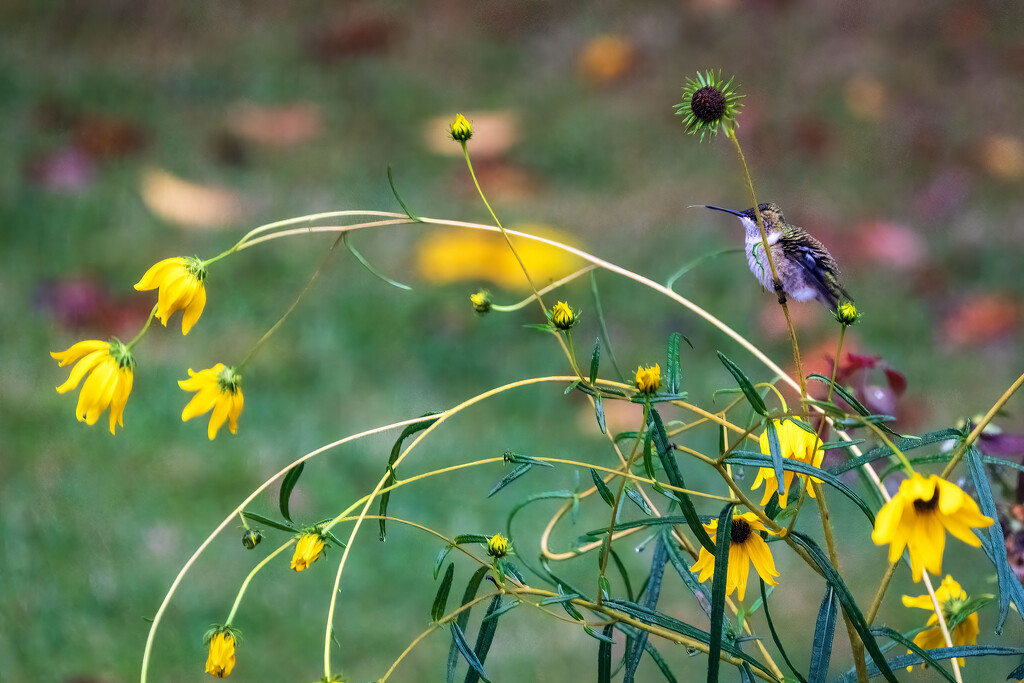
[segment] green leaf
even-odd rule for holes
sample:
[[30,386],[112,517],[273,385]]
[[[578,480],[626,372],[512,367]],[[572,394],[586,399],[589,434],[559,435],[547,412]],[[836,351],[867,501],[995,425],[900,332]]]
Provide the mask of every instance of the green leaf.
[[699,582],[696,576],[689,569],[689,562],[681,553],[675,542],[671,540],[671,531],[663,527],[660,532],[664,538],[668,555],[668,559],[685,585],[694,595],[701,609],[710,617],[711,607],[711,594],[706,585]]
[[533,463],[523,463],[508,473],[492,488],[487,497],[490,497],[520,477],[524,475],[533,467]]
[[[652,438],[662,464],[671,485],[680,488],[686,488],[685,482],[680,471],[660,415],[654,408],[650,408],[648,427],[653,433]],[[689,495],[682,491],[676,493],[683,514],[691,531],[700,543],[710,552],[714,552],[714,545],[700,521],[693,503]]]
[[[614,528],[617,531],[640,527],[685,524],[688,522],[688,518],[684,516],[674,516],[654,517],[646,519],[633,520],[626,522],[617,523]],[[584,536],[590,538],[600,538],[608,533],[609,528],[607,526],[585,532]]]
[[471,669],[476,672],[480,679],[488,683],[490,683],[484,672],[482,664],[466,639],[463,630],[455,621],[449,623],[454,645],[457,650],[463,657],[469,665]]
[[472,543],[478,543],[487,544],[491,540],[489,536],[481,534],[459,534],[452,541],[457,545]]
[[592,478],[601,498],[607,503],[609,507],[614,507],[614,496],[598,472],[591,467],[590,471]]
[[602,434],[606,433],[606,425],[605,414],[603,406],[603,397],[597,394],[594,399],[595,416],[600,430]]
[[292,521],[290,515],[289,508],[290,496],[305,466],[305,462],[302,462],[288,470],[282,481],[279,497],[279,504],[280,510],[284,518],[290,522]]
[[649,516],[653,515],[653,512],[638,490],[631,484],[626,484],[624,488],[624,493],[644,514]]
[[614,623],[610,623],[602,629],[602,634],[608,639],[601,642],[598,648],[598,683],[610,683],[612,670],[611,659],[612,634],[614,630]]
[[437,579],[440,569],[444,561],[454,546],[450,544],[448,544],[440,550],[434,564],[433,575],[434,580]]
[[717,354],[720,360],[733,376],[754,410],[759,414],[763,416],[768,416],[768,411],[766,405],[761,397],[754,388],[753,384],[740,368],[723,354],[719,351]]
[[[474,599],[480,584],[491,568],[485,566],[477,569],[466,586],[460,606],[465,606]],[[454,639],[450,648],[447,669],[447,683],[453,683],[455,669],[460,651]],[[452,625],[457,626],[460,632],[464,632],[470,618],[470,608],[466,608],[459,613]]]
[[934,670],[944,678],[951,683],[956,683],[956,679],[937,661],[925,650],[916,645],[913,640],[888,627],[874,627],[870,630],[874,635],[886,637],[893,641],[902,645],[915,653]]
[[668,667],[667,663],[656,648],[648,641],[645,645],[645,650],[658,667],[662,674],[669,683],[677,683],[677,680]]
[[553,467],[553,464],[521,454],[515,453],[511,451],[505,451],[503,455],[504,462],[509,463],[528,463],[539,466],[548,467]]
[[[407,426],[402,432],[392,448],[389,459],[387,469],[388,474],[384,488],[391,487],[397,480],[394,464],[401,453],[402,444],[405,439],[411,435],[428,428],[438,420],[434,419]],[[378,511],[379,519],[380,539],[383,543],[386,537],[386,521],[387,509],[391,493],[390,489],[381,493]],[[438,413],[427,413],[423,416],[433,415]]]
[[785,488],[785,482],[783,472],[783,459],[781,446],[777,430],[774,420],[768,420],[766,427],[766,432],[768,436],[769,450],[770,455],[780,498],[786,493]]
[[[660,594],[665,568],[668,558],[665,537],[659,537],[656,544],[652,559],[646,590],[643,596],[643,608],[649,610],[655,610]],[[647,631],[641,631],[633,640],[631,649],[626,651],[625,667],[623,683],[633,683],[636,671],[648,640],[648,635]]]
[[977,495],[979,508],[983,514],[996,521],[986,529],[979,529],[975,532],[981,541],[983,548],[995,567],[999,591],[999,614],[995,633],[1000,635],[1008,613],[1010,602],[1014,604],[1020,616],[1024,619],[1024,589],[1009,564],[1006,552],[1006,546],[996,506],[978,449],[973,444],[966,449],[965,457]]
[[475,683],[483,677],[483,666],[492,643],[498,620],[496,614],[502,607],[502,596],[499,592],[492,600],[481,624],[474,650],[481,667],[479,671],[474,668],[468,672],[464,683]]
[[681,335],[678,333],[673,333],[668,337],[667,352],[667,361],[666,365],[667,371],[666,391],[670,394],[677,394],[680,389],[681,378],[680,365],[680,357],[679,348]]
[[411,287],[390,278],[386,276],[377,269],[351,244],[351,232],[344,232],[342,235],[343,242],[349,251],[368,272],[386,283],[400,289],[411,291]]
[[845,611],[850,622],[858,632],[865,647],[883,676],[891,683],[899,683],[886,661],[869,629],[868,625],[862,613],[841,577],[815,542],[800,532],[793,531],[788,535],[806,550],[808,554],[821,571],[826,580],[835,590],[837,596]]
[[295,533],[301,532],[300,528],[291,524],[283,523],[253,512],[243,510],[242,514],[247,518],[257,522],[257,523],[284,531]]
[[[846,388],[835,382],[830,378],[817,373],[811,373],[808,378],[818,380],[832,386],[835,393],[839,396],[855,410],[859,414],[863,417],[867,418],[878,417],[871,414]],[[877,422],[878,426],[884,431],[895,436],[901,436],[896,432],[889,428],[883,422]]]
[[454,574],[454,563],[449,563],[444,576],[435,596],[431,610],[431,619],[435,622],[439,622],[446,612],[447,602]]
[[388,163],[387,170],[387,176],[392,192],[403,211],[411,220],[418,222],[422,220],[410,210],[401,197],[396,188],[394,181],[391,165]]
[[[797,460],[787,458],[782,461],[783,470],[790,470],[815,477],[832,487],[844,495],[857,505],[873,525],[875,517],[873,511],[862,498],[840,479],[832,474],[830,470],[823,470]],[[749,451],[736,451],[726,460],[732,465],[751,465],[761,467],[767,467],[772,464],[771,458],[760,453]]]
[[600,337],[598,337],[595,342],[590,365],[589,378],[590,383],[595,384],[598,374],[600,362]]
[[815,630],[815,636],[812,646],[809,674],[809,680],[813,683],[824,683],[828,672],[833,646],[837,612],[839,607],[835,591],[831,584],[827,584],[825,594],[819,608]]
[[[917,437],[902,437],[892,442],[903,453],[931,444],[957,438],[961,435],[959,431],[954,429],[944,429]],[[852,459],[845,463],[829,468],[829,472],[835,476],[860,467],[864,464],[892,455],[894,451],[887,445],[883,445],[865,453],[860,457]]]
[[489,611],[485,616],[483,621],[495,619],[516,608],[524,603],[518,599],[513,599],[492,612]]
[[[925,650],[934,661],[939,662],[955,658],[964,658],[986,656],[1018,656],[1024,653],[1024,648],[1016,647],[982,646],[975,645],[971,646],[948,647]],[[888,665],[895,669],[899,669],[922,663],[923,659],[919,654],[915,653],[896,657],[888,661]],[[851,670],[838,679],[835,683],[852,683],[857,680],[856,672]],[[869,663],[868,670],[868,677],[877,676],[879,672],[873,663]]]
[[707,676],[708,683],[717,683],[719,674],[726,592],[734,504],[730,503],[725,505],[719,515],[716,533],[714,560],[715,569],[712,582],[711,610],[710,615],[710,637]]
[[768,593],[767,595],[764,581],[759,579],[761,596],[765,617],[771,636],[783,659],[799,683],[807,683],[807,680],[802,676],[797,668],[792,663],[783,645],[775,628],[768,606]]
[[628,573],[617,552],[615,552],[613,548],[609,548],[609,554],[617,568],[624,585],[624,588],[628,599],[633,600],[633,592]]

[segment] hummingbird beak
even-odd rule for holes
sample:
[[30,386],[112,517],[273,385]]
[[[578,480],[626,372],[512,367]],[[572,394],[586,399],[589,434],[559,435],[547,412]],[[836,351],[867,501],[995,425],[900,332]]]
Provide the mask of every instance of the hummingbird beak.
[[741,217],[747,216],[742,212],[720,207],[708,205],[703,205],[709,209],[716,210],[732,214]]

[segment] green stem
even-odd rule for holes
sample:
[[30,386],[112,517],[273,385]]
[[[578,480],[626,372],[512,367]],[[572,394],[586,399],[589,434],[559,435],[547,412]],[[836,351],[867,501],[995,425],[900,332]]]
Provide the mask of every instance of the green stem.
[[869,609],[865,614],[865,621],[870,626],[873,622],[876,615],[879,609],[884,595],[894,575],[895,569],[899,561],[890,563],[890,564],[880,583],[878,590],[874,599]]
[[142,328],[131,341],[126,344],[126,349],[130,351],[133,346],[146,334],[155,316],[159,304],[155,304],[150,313],[143,327]]
[[251,581],[257,573],[275,557],[294,543],[297,540],[293,538],[279,547],[260,562],[254,567],[243,582],[233,604],[224,626],[230,626],[240,605],[242,598],[246,591]]
[[962,458],[966,451],[975,441],[1001,408],[1024,383],[1024,374],[1022,374],[1003,394],[980,421],[976,424],[970,433],[957,447],[950,461],[940,475],[946,479]]
[[285,321],[296,308],[310,290],[315,281],[327,264],[335,249],[347,233],[341,232],[330,247],[304,287],[290,306],[278,320],[253,346],[244,357],[242,361],[234,367],[240,373],[243,368],[274,333],[282,326]]

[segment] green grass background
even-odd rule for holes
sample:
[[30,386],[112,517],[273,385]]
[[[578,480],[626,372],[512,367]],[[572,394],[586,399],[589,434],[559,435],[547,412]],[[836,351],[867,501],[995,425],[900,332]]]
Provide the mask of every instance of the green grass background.
[[[215,255],[254,225],[296,215],[345,208],[396,210],[384,173],[390,162],[409,206],[424,215],[486,222],[485,210],[465,192],[459,160],[434,156],[420,142],[426,120],[458,110],[513,109],[522,120],[523,138],[507,155],[538,182],[533,197],[495,205],[503,221],[542,221],[569,232],[593,252],[660,281],[700,254],[739,244],[739,227],[724,217],[686,209],[690,204],[748,205],[732,152],[723,138],[703,145],[685,135],[672,111],[684,79],[703,67],[723,68],[748,95],[740,129],[761,198],[776,200],[796,223],[833,225],[830,244],[851,244],[866,221],[880,218],[909,225],[925,243],[927,265],[913,272],[834,251],[865,317],[856,340],[906,374],[922,432],[985,410],[1022,368],[1019,329],[981,346],[950,346],[940,324],[963,298],[997,291],[1021,307],[1022,183],[989,175],[977,158],[985,135],[1020,133],[1024,52],[1019,5],[957,2],[855,4],[805,1],[557,4],[536,2],[198,3],[7,1],[0,8],[0,322],[0,620],[0,679],[7,681],[127,681],[137,677],[148,622],[183,561],[238,501],[273,472],[309,450],[362,429],[446,408],[504,381],[568,370],[548,337],[523,328],[537,312],[475,318],[466,299],[478,282],[436,288],[417,279],[413,266],[420,226],[358,235],[359,248],[386,272],[415,286],[413,293],[390,288],[340,253],[296,315],[248,368],[239,435],[208,442],[202,420],[181,424],[183,371],[238,359],[291,301],[329,241],[303,237],[226,260],[210,272],[208,309],[189,337],[156,327],[139,347],[135,386],[118,436],[74,421],[74,397],[52,391],[67,376],[47,354],[111,330],[63,328],[39,301],[45,283],[72,275],[90,276],[124,297],[150,263],[175,254]],[[395,525],[383,545],[367,527],[347,567],[336,617],[336,670],[356,680],[375,680],[429,620],[436,541]],[[613,462],[581,398],[549,386],[522,390],[466,412],[424,445],[409,472],[513,451]],[[319,679],[325,614],[338,549],[307,572],[295,574],[280,560],[256,579],[236,621],[246,637],[233,678],[243,681]],[[728,380],[712,354],[720,348],[760,380],[770,379],[748,355],[684,310],[622,279],[599,278],[617,356],[626,368],[663,359],[665,336],[682,331],[696,348],[683,348],[684,388],[702,405]],[[159,631],[149,680],[202,680],[204,629],[225,618],[238,585],[255,561],[232,530],[212,545],[182,586]],[[67,132],[41,129],[33,112],[52,100],[89,114],[123,117],[143,126],[149,141],[141,153],[102,164],[86,192],[52,193],[29,180],[31,160],[66,143]],[[532,475],[490,500],[485,493],[505,470],[494,465],[396,492],[391,511],[450,534],[498,531],[512,505],[529,491],[575,486],[576,473],[565,467]],[[493,680],[564,680],[596,674],[596,643],[580,631],[522,608],[503,619],[488,667]],[[316,142],[280,149],[254,149],[243,168],[219,166],[207,150],[230,108],[242,100],[273,106],[298,100],[319,104],[325,124]],[[205,233],[179,231],[148,212],[138,193],[139,173],[150,164],[198,182],[226,184],[246,197],[247,222]],[[332,515],[373,486],[383,471],[392,435],[326,454],[310,464],[292,502],[295,517],[309,521]],[[756,341],[781,364],[790,358],[785,338],[761,334],[758,319],[771,306],[736,256],[715,261],[687,275],[678,289]],[[389,49],[318,64],[306,48],[319,29],[363,14],[392,21],[398,28]],[[783,580],[774,600],[797,659],[804,662],[822,587],[780,551]],[[582,83],[574,61],[588,38],[613,31],[630,39],[642,57],[629,79],[603,89]],[[869,544],[866,522],[836,499],[836,518],[857,596],[867,604],[883,568],[884,551]],[[843,104],[846,84],[864,74],[883,84],[889,96],[880,121],[861,121]],[[449,643],[440,633],[412,652],[393,680],[438,681]],[[995,591],[973,550],[952,542],[945,562],[972,593]],[[587,310],[576,337],[584,356],[598,330],[588,287],[583,281],[558,294]],[[946,173],[967,193],[953,209],[934,216],[922,194]],[[659,604],[672,614],[702,623],[691,597],[672,580]],[[900,592],[920,593],[903,575],[881,620],[904,631],[920,621],[894,601]],[[992,607],[982,614],[982,642],[1019,644],[1024,638],[1017,616],[997,640]],[[969,680],[1002,680],[1016,661],[969,663]],[[801,329],[807,349],[828,338],[835,328],[822,312]],[[702,675],[704,661],[663,646],[680,675]],[[603,511],[591,505],[556,545],[602,523]],[[519,526],[529,541],[556,506],[543,504]],[[623,552],[638,570],[650,557],[624,541]],[[568,577],[593,574],[587,557],[563,569]],[[1003,428],[1020,431],[1019,409],[1012,403]],[[273,514],[276,486],[255,508]],[[823,131],[824,146],[808,144],[808,130]],[[456,594],[471,570],[458,566]],[[642,680],[659,676],[646,662]]]

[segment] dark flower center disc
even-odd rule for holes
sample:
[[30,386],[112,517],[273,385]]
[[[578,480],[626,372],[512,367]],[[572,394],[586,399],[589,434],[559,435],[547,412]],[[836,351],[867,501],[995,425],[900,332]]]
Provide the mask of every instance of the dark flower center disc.
[[933,496],[927,501],[919,499],[914,500],[913,503],[914,508],[917,513],[922,514],[933,511],[937,508],[939,500],[939,488],[936,486]]
[[751,528],[747,521],[741,518],[733,519],[731,530],[731,544],[743,544],[750,536],[751,532]]
[[703,123],[711,123],[720,119],[726,111],[726,98],[720,90],[711,86],[705,86],[695,91],[691,99],[691,110],[695,118]]

